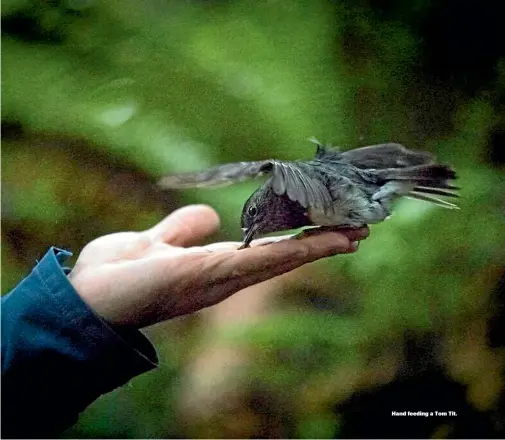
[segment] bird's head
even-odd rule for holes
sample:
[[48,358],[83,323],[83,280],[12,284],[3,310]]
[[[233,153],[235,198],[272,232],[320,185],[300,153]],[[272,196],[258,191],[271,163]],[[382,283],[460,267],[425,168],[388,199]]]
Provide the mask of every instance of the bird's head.
[[241,219],[241,227],[244,233],[244,242],[243,247],[248,247],[254,236],[307,226],[312,224],[306,214],[306,209],[297,202],[292,201],[285,195],[280,196],[274,193],[269,180],[264,185],[256,190],[246,202],[243,208]]

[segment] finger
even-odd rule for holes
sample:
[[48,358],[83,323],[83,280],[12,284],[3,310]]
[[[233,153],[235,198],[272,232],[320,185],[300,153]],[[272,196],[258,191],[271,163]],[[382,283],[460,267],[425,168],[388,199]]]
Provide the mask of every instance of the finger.
[[[346,236],[349,240],[351,242],[362,240],[368,237],[370,233],[369,228],[366,226],[358,229],[346,228],[341,228],[333,230],[330,229],[320,230],[318,228],[310,229],[311,233],[302,238],[305,240],[312,237],[319,236],[323,234],[328,234],[329,232],[336,233],[340,233]],[[265,237],[253,240],[250,245],[251,248],[257,247],[292,239],[298,235],[296,234],[287,234],[289,235]],[[237,250],[242,244],[242,242],[231,242],[225,242],[213,243],[205,246],[206,249],[212,252],[223,252]]]
[[293,262],[300,265],[322,258],[343,253],[348,253],[354,251],[352,240],[349,239],[346,232],[326,232],[317,235],[273,243],[268,246],[258,246],[236,252],[243,255],[237,261],[237,263],[248,269],[249,273],[271,269],[278,264]]
[[[284,240],[265,246],[248,248],[234,252],[223,252],[221,255],[217,254],[216,268],[219,272],[218,278],[225,279],[247,277],[251,275],[259,275],[264,280],[280,274],[309,262],[326,257],[341,253],[350,253],[355,251],[356,247],[343,232],[326,232],[318,235],[302,238],[298,240]],[[285,267],[290,269],[281,269]]]
[[243,250],[210,254],[206,261],[206,271],[212,274],[212,284],[220,287],[219,299],[214,302],[221,300],[237,291],[293,270],[307,263],[326,257],[341,253],[351,253],[357,250],[356,243],[349,240],[343,232],[327,232],[318,235],[296,240],[287,240],[264,246],[249,248]]
[[[160,254],[161,259],[168,261],[173,269],[174,260],[172,251],[181,252],[181,256],[191,253],[186,260],[189,264],[181,264],[177,272],[181,281],[177,283],[184,287],[183,291],[197,292],[192,296],[184,294],[180,298],[185,305],[180,307],[182,311],[177,311],[175,316],[191,312],[218,303],[238,291],[250,286],[290,271],[306,263],[325,257],[339,253],[350,253],[356,250],[355,243],[351,243],[344,233],[328,232],[323,234],[298,240],[285,240],[266,246],[255,247],[242,250],[233,249],[226,252],[208,252],[208,246],[191,248],[173,248],[168,252],[169,258]],[[173,284],[174,274],[167,273]],[[187,284],[196,286],[188,289]],[[171,307],[171,314],[175,309]]]
[[[204,247],[207,250],[211,252],[219,252],[236,251],[244,242],[230,241],[228,242],[221,242],[209,244]],[[270,244],[286,240],[293,238],[297,234],[288,234],[290,235],[277,236],[265,237],[253,240],[250,245],[252,247],[264,246]]]
[[220,224],[220,220],[218,215],[215,210],[206,205],[189,205],[176,210],[152,228],[146,231],[154,240],[160,240],[165,243],[176,246],[189,246],[197,243],[217,230]]
[[361,240],[365,239],[370,235],[370,231],[367,225],[363,227],[356,229],[352,228],[348,228],[342,229],[334,232],[338,232],[342,233],[347,236],[350,241],[352,242]]

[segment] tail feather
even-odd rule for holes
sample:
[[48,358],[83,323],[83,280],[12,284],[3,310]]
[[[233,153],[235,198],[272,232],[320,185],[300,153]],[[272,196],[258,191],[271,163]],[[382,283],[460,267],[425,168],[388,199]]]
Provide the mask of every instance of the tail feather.
[[457,179],[455,171],[447,165],[433,164],[426,164],[405,168],[390,168],[382,170],[373,170],[376,176],[385,181],[408,181],[416,186],[430,188],[458,189],[452,186],[448,181]]
[[451,190],[447,189],[426,187],[422,186],[418,186],[414,187],[413,191],[422,193],[433,194],[450,197],[454,197],[458,198],[459,196],[460,195],[453,191],[460,188],[454,187],[452,187]]
[[460,209],[458,206],[453,203],[446,201],[436,197],[431,196],[416,192],[417,191],[410,191],[406,196],[406,197],[429,202],[448,209]]
[[405,168],[390,168],[382,170],[375,170],[375,173],[382,178],[386,180],[410,180],[414,182],[421,181],[446,180],[455,179],[457,178],[454,170],[447,165],[433,164],[427,164]]
[[424,164],[401,169],[393,168],[382,170],[375,170],[376,174],[387,182],[393,181],[411,183],[413,188],[404,196],[433,203],[440,206],[451,209],[459,209],[455,204],[433,196],[434,195],[456,198],[460,196],[455,192],[460,189],[449,182],[457,179],[456,172],[450,167],[446,165],[436,164]]

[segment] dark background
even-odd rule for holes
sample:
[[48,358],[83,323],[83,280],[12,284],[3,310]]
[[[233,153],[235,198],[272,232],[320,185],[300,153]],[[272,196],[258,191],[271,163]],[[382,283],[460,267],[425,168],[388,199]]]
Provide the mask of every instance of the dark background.
[[[195,437],[301,437],[305,438],[360,437],[483,438],[504,436],[504,302],[505,34],[499,2],[413,1],[304,2],[188,1],[5,0],[2,9],[2,293],[10,291],[52,244],[78,253],[86,243],[103,234],[150,227],[175,208],[197,201],[214,205],[222,217],[222,230],[213,240],[240,240],[238,220],[242,204],[256,184],[247,183],[214,191],[195,190],[161,193],[153,183],[164,173],[197,169],[222,162],[268,158],[298,159],[311,157],[315,146],[305,141],[312,136],[346,149],[390,140],[430,152],[458,169],[462,211],[448,211],[412,200],[399,201],[393,219],[375,227],[357,254],[331,258],[243,292],[219,306],[147,330],[160,352],[161,367],[95,402],[65,435],[76,438]],[[456,417],[391,417],[391,411],[456,411]]]

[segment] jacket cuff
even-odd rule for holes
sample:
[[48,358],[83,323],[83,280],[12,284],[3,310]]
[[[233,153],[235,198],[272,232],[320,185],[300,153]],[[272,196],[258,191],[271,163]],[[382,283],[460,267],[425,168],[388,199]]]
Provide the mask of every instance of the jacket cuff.
[[[54,283],[55,288],[53,293],[55,301],[59,304],[61,310],[70,322],[74,322],[88,330],[83,334],[89,343],[95,344],[101,340],[106,340],[124,350],[124,354],[130,357],[135,367],[131,372],[133,376],[156,367],[158,363],[157,355],[154,347],[144,334],[135,328],[121,327],[116,327],[110,324],[94,312],[80,296],[66,276],[71,270],[63,266],[64,262],[72,256],[71,252],[51,246],[45,257],[50,260],[50,266],[57,265],[59,270],[46,270],[45,264],[39,264],[34,270],[44,283]],[[65,298],[70,301],[64,303]]]
[[[71,270],[62,266],[68,258],[72,256],[71,252],[55,247],[51,247],[44,257],[34,269],[32,275],[37,277],[43,287],[46,304],[51,304],[60,317],[58,321],[62,323],[62,332],[72,337],[74,342],[83,352],[84,356],[92,356],[95,360],[96,373],[95,380],[100,380],[100,376],[106,378],[107,388],[111,390],[122,385],[134,377],[156,367],[158,363],[158,359],[155,349],[149,340],[137,329],[121,327],[116,328],[108,323],[94,312],[80,296],[66,276]],[[114,384],[110,382],[110,376],[108,372],[116,377]]]

